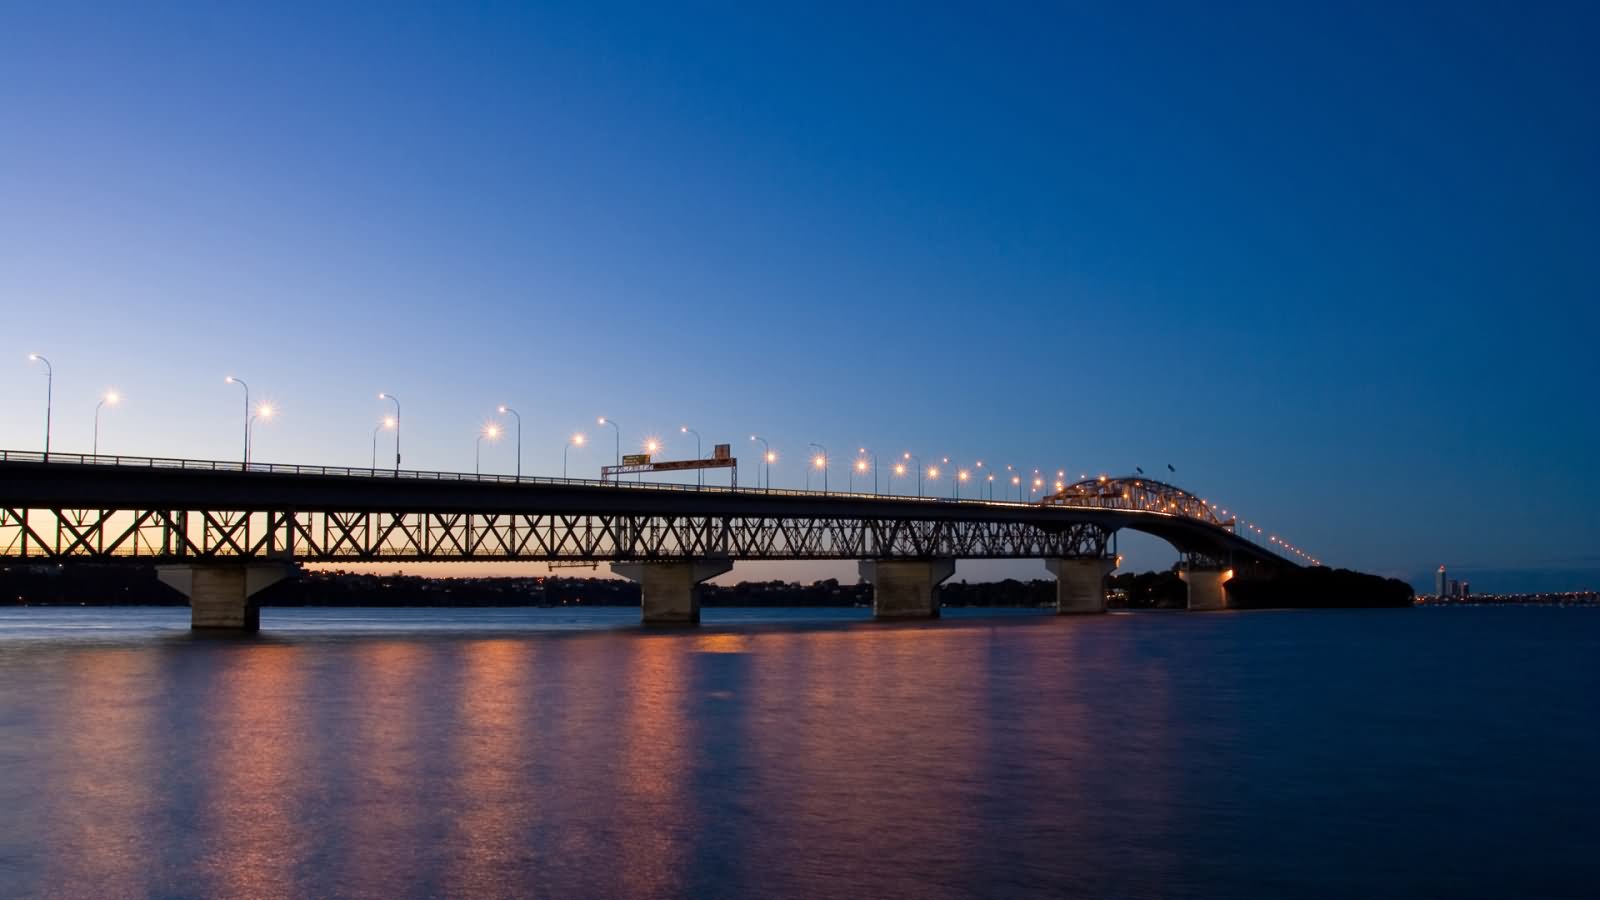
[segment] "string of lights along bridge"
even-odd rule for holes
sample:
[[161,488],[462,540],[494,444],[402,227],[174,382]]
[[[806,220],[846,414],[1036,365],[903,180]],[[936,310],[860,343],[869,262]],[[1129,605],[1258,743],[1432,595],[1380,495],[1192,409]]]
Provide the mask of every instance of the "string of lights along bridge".
[[[637,453],[623,454],[621,423],[603,416],[595,424],[612,432],[613,458],[596,479],[568,477],[570,450],[590,443],[580,432],[565,440],[562,478],[523,474],[523,416],[507,404],[496,407],[514,426],[493,419],[474,435],[474,473],[407,470],[402,453],[403,401],[391,391],[376,394],[383,415],[372,429],[370,465],[363,468],[263,463],[253,457],[256,428],[277,419],[277,406],[253,400],[249,381],[231,374],[222,383],[239,389],[241,450],[238,461],[133,457],[103,452],[99,415],[122,397],[109,393],[96,404],[94,440],[87,455],[52,449],[54,371],[48,358],[34,354],[46,377],[43,450],[0,450],[0,563],[153,564],[162,580],[189,599],[192,628],[255,632],[259,627],[260,594],[303,563],[506,562],[610,564],[612,572],[640,584],[641,620],[647,624],[697,624],[703,583],[743,561],[855,559],[872,592],[875,619],[936,618],[940,589],[961,559],[1037,559],[1055,575],[1058,614],[1104,613],[1107,577],[1122,564],[1116,537],[1124,529],[1161,538],[1177,550],[1189,610],[1228,610],[1238,589],[1318,559],[1226,508],[1145,473],[1067,479],[1067,471],[930,458],[903,450],[881,465],[879,453],[858,445],[844,467],[843,491],[832,477],[839,469],[825,444],[809,441],[804,489],[773,488],[772,469],[780,454],[763,434],[748,436],[761,451],[755,486],[741,486],[732,443],[708,442],[688,424],[678,430],[696,441],[692,458],[661,459],[662,440],[648,436]],[[518,460],[513,476],[482,473],[482,443],[512,436]],[[384,430],[393,433],[393,466],[379,466],[378,442]],[[644,478],[692,474],[693,484]],[[727,484],[707,484],[707,475],[726,472]]]
[[[1067,469],[1050,470],[1005,464],[1003,472],[979,458],[967,466],[943,456],[927,461],[909,451],[899,452],[882,471],[878,453],[859,446],[846,467],[846,494],[857,494],[856,478],[862,481],[862,494],[870,477],[872,496],[933,496],[942,481],[950,485],[950,499],[963,500],[962,490],[970,485],[975,499],[1000,502],[1032,503],[1069,493],[1083,498],[1109,482],[1109,476],[1080,473],[1076,482],[1068,483]],[[1203,500],[1224,527],[1310,565],[1320,565],[1322,560],[1278,534],[1241,517],[1220,504]],[[620,423],[602,415],[595,424],[613,431],[614,469],[641,476],[647,472],[668,472],[691,468],[655,462],[665,443],[657,436],[646,436],[639,444],[640,453],[627,455],[635,464],[625,468]],[[227,375],[222,383],[241,388],[241,460],[248,468],[253,462],[254,429],[280,417],[277,405],[267,400],[252,401],[250,384],[237,375]],[[498,404],[496,412],[515,421],[509,432],[503,420],[486,420],[474,436],[474,475],[482,475],[482,445],[510,436],[515,442],[515,476],[522,477],[523,433],[521,413],[507,404]],[[372,429],[370,469],[377,471],[379,436],[386,431],[393,436],[393,471],[401,470],[401,401],[394,393],[382,391],[376,395],[385,410]],[[804,488],[834,495],[829,476],[837,469],[826,446],[810,441]],[[53,408],[54,368],[44,354],[30,353],[27,361],[40,365],[46,378],[43,453],[50,455],[54,412]],[[771,491],[771,469],[781,456],[766,437],[752,433],[748,441],[760,445],[756,487]],[[119,406],[125,397],[110,389],[100,396],[93,410],[91,456],[100,456],[101,415],[105,408]],[[562,478],[569,477],[571,451],[591,445],[590,436],[576,430],[563,441]],[[695,462],[705,459],[704,442],[698,431],[686,425],[679,432],[696,440]],[[704,470],[697,472],[697,484],[704,485]],[[1134,467],[1136,476],[1144,476],[1142,467]]]

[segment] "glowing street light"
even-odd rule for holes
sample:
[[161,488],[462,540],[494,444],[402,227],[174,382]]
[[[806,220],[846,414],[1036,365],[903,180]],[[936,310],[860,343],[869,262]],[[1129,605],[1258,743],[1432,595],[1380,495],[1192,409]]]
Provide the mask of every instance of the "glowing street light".
[[[766,439],[758,435],[752,434],[749,439],[753,442],[759,441],[763,446],[762,460],[765,477],[765,490],[770,492],[770,466],[771,462],[775,461],[776,457],[772,452]],[[760,480],[762,479],[758,478],[758,487]]]
[[[274,407],[268,403],[263,403],[257,407],[254,413],[247,420],[247,446],[253,450],[253,425],[258,420],[270,420],[275,413]],[[250,465],[251,457],[247,456],[246,461],[246,468]]]
[[492,442],[497,440],[503,431],[497,423],[487,423],[480,431],[475,442],[475,475],[481,475],[481,444],[486,437]]
[[509,414],[515,417],[516,421],[516,476],[520,481],[521,475],[522,449],[521,430],[522,421],[519,412],[503,404],[498,407],[498,411],[502,414]]
[[242,379],[230,375],[225,378],[225,384],[239,384],[244,389],[244,440],[242,458],[242,463],[247,465],[250,457],[250,428],[251,408],[248,384]]
[[597,424],[604,426],[608,425],[614,429],[615,447],[615,465],[620,466],[620,427],[614,421],[602,416],[597,419]]
[[959,491],[962,484],[969,480],[970,474],[968,470],[963,469],[958,471],[957,476],[953,481],[956,499],[959,499],[960,495]]
[[814,466],[822,471],[824,484],[823,491],[824,494],[828,493],[828,476],[829,458],[827,449],[819,443],[811,442],[809,446],[818,448],[820,453],[813,461]]
[[919,457],[915,456],[909,452],[904,452],[903,457],[905,460],[914,462],[917,476],[917,495],[920,499],[923,493],[922,482],[923,468]]
[[563,478],[568,478],[568,452],[572,446],[576,446],[581,447],[585,445],[586,439],[585,435],[581,433],[574,433],[565,444],[563,450]]
[[401,444],[400,427],[401,405],[397,397],[391,393],[379,392],[378,399],[391,401],[396,409],[393,417],[395,437],[395,474],[398,478],[401,464]]
[[[693,434],[696,439],[696,461],[700,460],[703,456],[701,435],[698,431],[685,425],[680,427],[680,433],[687,434]],[[697,470],[697,484],[703,486],[704,470]]]
[[92,456],[98,457],[98,438],[100,411],[106,405],[116,406],[120,401],[120,395],[113,390],[104,395],[95,406]]
[[37,353],[30,353],[27,359],[31,362],[42,362],[46,369],[47,379],[47,394],[46,429],[44,447],[44,461],[48,462],[50,450],[51,434],[51,421],[53,405],[53,367],[48,359]]
[[876,454],[862,446],[858,451],[858,458],[854,469],[863,473],[868,469],[868,461],[870,457],[870,466],[873,476],[873,495],[879,494],[878,462]]
[[378,435],[380,431],[387,428],[392,430],[396,425],[396,420],[392,417],[386,417],[374,427],[372,434],[371,461],[371,472],[375,474],[376,464],[376,448]]

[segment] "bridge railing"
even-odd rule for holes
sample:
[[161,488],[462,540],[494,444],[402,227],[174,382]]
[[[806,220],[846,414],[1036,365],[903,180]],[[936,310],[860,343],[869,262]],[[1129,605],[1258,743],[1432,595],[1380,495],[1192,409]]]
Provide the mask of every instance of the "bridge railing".
[[151,469],[262,473],[309,476],[463,482],[494,484],[533,484],[665,491],[807,497],[841,497],[861,499],[889,499],[927,503],[1001,505],[1012,507],[1034,507],[1036,503],[968,498],[962,499],[853,491],[824,491],[778,488],[759,488],[543,476],[460,473],[443,471],[337,466],[204,460],[114,455],[98,455],[50,452],[0,450],[0,462],[8,461],[56,464]]

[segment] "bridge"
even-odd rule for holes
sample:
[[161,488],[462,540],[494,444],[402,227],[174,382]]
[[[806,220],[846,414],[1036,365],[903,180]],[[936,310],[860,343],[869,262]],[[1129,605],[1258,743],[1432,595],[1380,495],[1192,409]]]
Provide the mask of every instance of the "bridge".
[[1172,485],[1141,477],[1091,479],[1068,486],[1041,502],[1024,502],[377,469],[0,451],[0,562],[136,562],[156,565],[163,581],[189,596],[194,628],[258,629],[256,594],[290,572],[294,563],[481,561],[609,563],[614,573],[640,582],[645,623],[698,623],[701,582],[730,570],[737,560],[859,560],[862,577],[874,585],[874,615],[879,618],[937,617],[939,585],[953,574],[957,559],[1043,559],[1057,578],[1057,612],[1093,613],[1105,610],[1105,580],[1117,565],[1115,536],[1123,528],[1160,537],[1178,549],[1191,609],[1227,609],[1229,579],[1271,574],[1298,564],[1239,534],[1199,497]]

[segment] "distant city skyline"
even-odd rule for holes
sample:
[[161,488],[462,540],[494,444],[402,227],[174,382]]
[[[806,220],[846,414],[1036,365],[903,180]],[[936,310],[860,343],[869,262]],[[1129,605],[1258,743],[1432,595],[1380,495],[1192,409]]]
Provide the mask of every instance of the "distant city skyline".
[[[975,15],[837,7],[751,17],[640,6],[622,16],[580,4],[488,11],[293,6],[269,8],[13,8],[0,14],[0,110],[16,127],[0,145],[0,299],[0,448],[38,450],[44,441],[45,355],[53,368],[52,450],[237,459],[248,431],[255,460],[364,466],[393,452],[381,391],[401,397],[405,468],[515,470],[511,432],[479,441],[487,422],[521,430],[525,474],[595,474],[602,459],[657,438],[670,456],[729,442],[750,484],[757,433],[778,453],[773,484],[802,487],[813,441],[843,463],[854,449],[1075,474],[1129,474],[1137,465],[1278,530],[1331,564],[1402,577],[1425,589],[1441,561],[1480,591],[1593,587],[1600,582],[1600,489],[1586,464],[1600,447],[1594,403],[1600,116],[1593,103],[1595,11],[1574,8],[1521,19],[1494,8],[1004,11]],[[1158,541],[1123,536],[1130,568],[1165,568],[1174,553]],[[250,430],[233,375],[273,411]],[[854,579],[853,566],[811,567],[791,576]],[[1013,570],[969,563],[957,577],[996,578]]]

